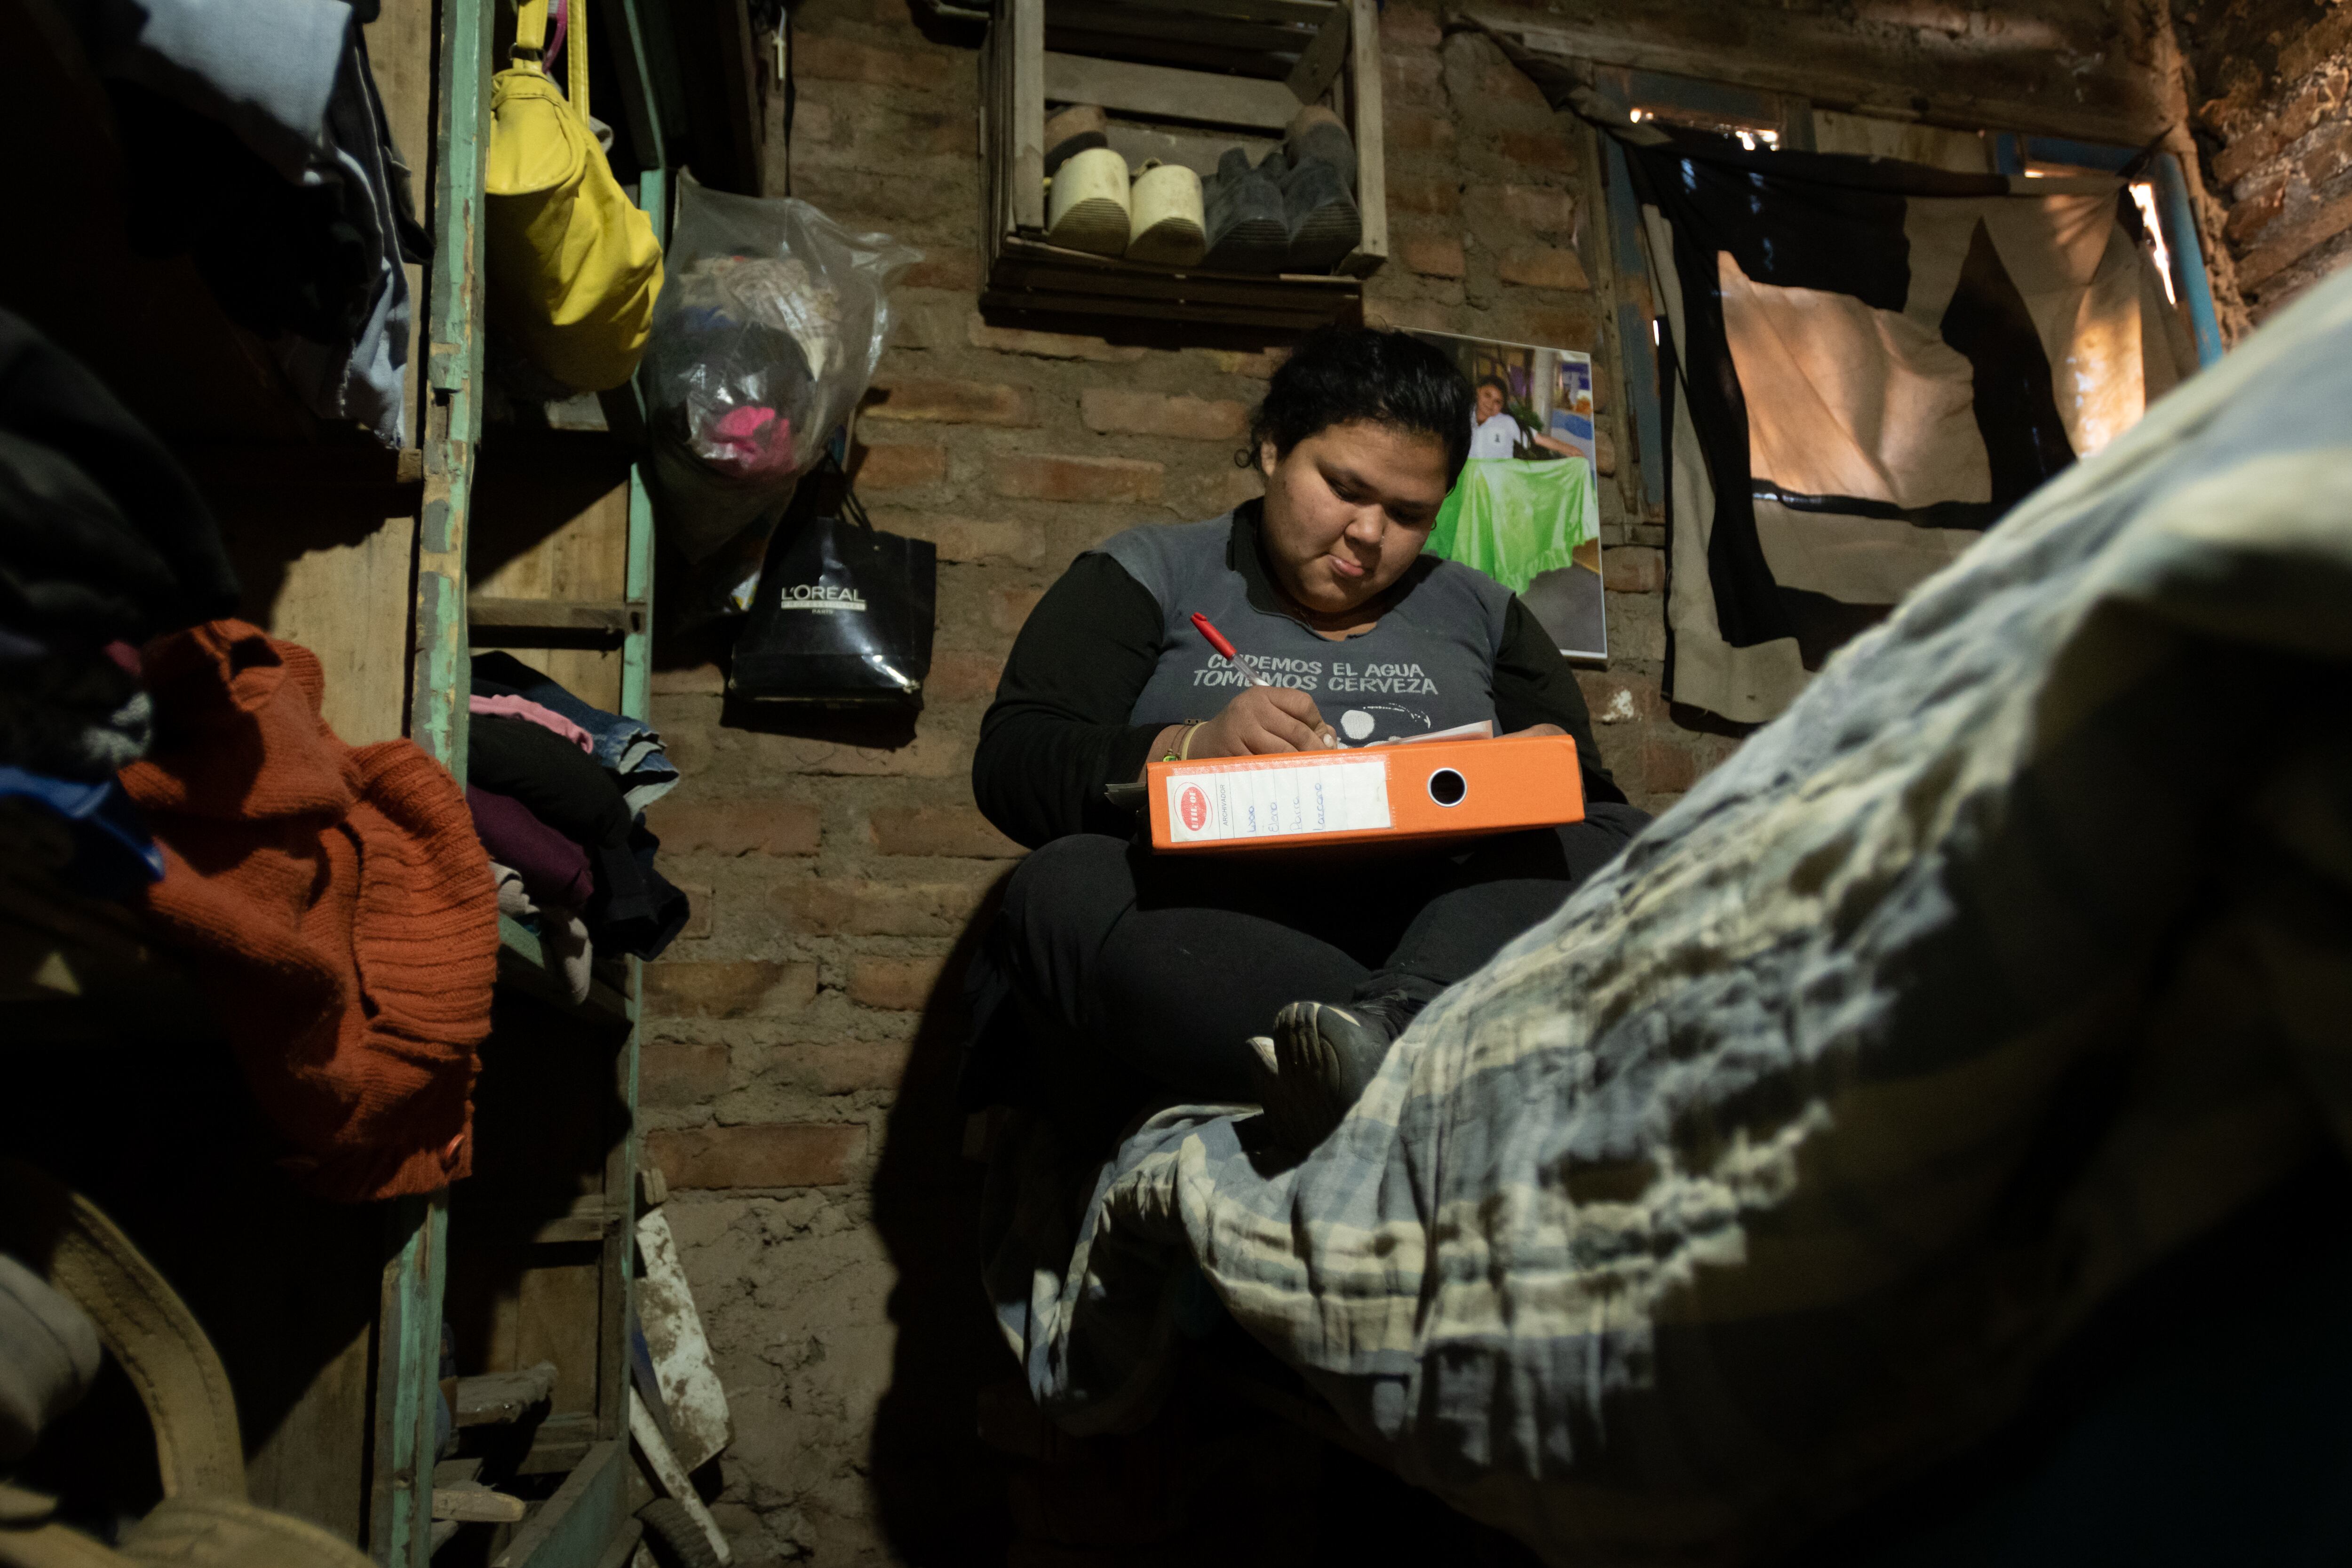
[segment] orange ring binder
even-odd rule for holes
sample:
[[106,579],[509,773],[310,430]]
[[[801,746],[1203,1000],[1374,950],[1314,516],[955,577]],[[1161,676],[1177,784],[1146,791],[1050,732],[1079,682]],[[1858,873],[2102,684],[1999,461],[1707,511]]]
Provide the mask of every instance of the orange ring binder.
[[1575,742],[1565,735],[1439,741],[1356,749],[1149,763],[1145,778],[1152,845],[1156,852],[1199,853],[1372,842],[1402,843],[1481,836],[1582,820],[1584,804]]

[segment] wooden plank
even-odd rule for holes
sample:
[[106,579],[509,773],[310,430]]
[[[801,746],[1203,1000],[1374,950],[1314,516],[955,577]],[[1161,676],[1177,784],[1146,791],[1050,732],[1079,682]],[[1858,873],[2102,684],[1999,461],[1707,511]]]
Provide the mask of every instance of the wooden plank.
[[510,917],[500,916],[499,982],[569,1014],[614,1026],[625,1025],[629,1017],[627,998],[602,980],[592,978],[588,1001],[574,1006],[559,975],[554,975],[539,938]]
[[547,1403],[557,1381],[554,1364],[541,1361],[523,1369],[457,1378],[452,1405],[455,1425],[460,1428],[482,1426],[509,1425],[522,1419],[528,1412]]
[[702,1501],[687,1471],[668,1445],[657,1421],[636,1390],[632,1387],[627,1395],[629,1431],[638,1452],[662,1490],[683,1507],[705,1535],[718,1562],[723,1565],[732,1561],[731,1546]]
[[[1474,9],[1449,13],[1448,22],[1483,28],[1512,50],[1565,68],[1585,62],[1670,73],[1716,82],[1804,95],[1820,104],[1976,130],[2017,130],[2140,145],[2162,130],[2162,114],[2141,72],[2118,59],[2111,75],[2059,78],[2058,50],[2011,50],[1998,66],[1978,59],[1933,59],[1897,71],[1877,58],[1868,37],[1832,16],[1784,12],[1768,14],[1769,37],[1701,40],[1710,17],[1691,11],[1669,16],[1649,10],[1576,24],[1537,24]],[[2045,73],[2050,91],[2030,97],[2034,73]]]
[[604,34],[597,51],[614,62],[621,100],[621,114],[615,117],[608,108],[603,114],[624,122],[631,149],[652,168],[667,165],[667,154],[643,21],[633,0],[602,0],[597,19]]
[[516,1475],[563,1474],[577,1469],[599,1442],[595,1435],[596,1418],[593,1413],[582,1411],[550,1416],[535,1428],[532,1445],[516,1468]]
[[398,1199],[386,1207],[396,1247],[384,1268],[378,1320],[378,1391],[373,1416],[375,1462],[369,1512],[370,1552],[381,1568],[427,1568],[431,1546],[429,1510],[437,1400],[441,1321],[446,1264],[447,1194],[445,1189],[424,1197]]
[[473,487],[473,456],[480,437],[479,387],[483,352],[478,310],[483,266],[484,228],[476,220],[482,198],[488,140],[484,125],[494,7],[479,0],[443,0],[433,214],[436,247],[431,277],[426,361],[428,390],[423,442],[426,470],[416,553],[415,634],[408,733],[457,776],[465,777],[466,694],[468,686],[464,608],[467,589],[467,553]]
[[539,1248],[528,1254],[518,1281],[518,1352],[520,1357],[552,1362],[559,1370],[551,1405],[562,1413],[596,1412],[603,1382],[601,1257],[586,1246],[562,1249]]
[[[1012,35],[1008,64],[1011,74],[1009,179],[1014,227],[1042,229],[1045,223],[1044,119],[1045,100],[1051,93],[1052,58],[1045,52],[1045,19],[1043,0],[1004,0],[1011,11]],[[1064,101],[1108,103],[1100,100],[1064,95]]]
[[1175,272],[1016,239],[1008,241],[991,279],[997,287],[1042,287],[1138,296],[1141,298],[1261,304],[1314,297],[1345,300],[1360,297],[1360,288],[1355,279],[1333,276],[1292,274],[1255,275],[1204,272]]
[[1310,33],[1329,18],[1336,0],[1117,0],[1117,5],[1101,5],[1103,11],[1149,10],[1183,14],[1213,21],[1230,19],[1251,22],[1288,24]]
[[[641,1522],[633,1518],[625,1521],[609,1546],[604,1556],[599,1561],[595,1568],[630,1568],[644,1535],[644,1528]],[[652,1557],[649,1550],[646,1556]]]
[[1285,83],[1301,105],[1319,102],[1349,60],[1351,28],[1352,8],[1335,7],[1332,15],[1315,36]]
[[1386,206],[1381,59],[1377,0],[1352,0],[1353,19],[1350,36],[1351,62],[1347,80],[1351,132],[1358,155],[1357,192],[1361,223],[1360,241],[1339,270],[1356,277],[1369,276],[1384,263],[1390,252]]
[[591,602],[493,597],[477,593],[468,599],[467,611],[470,624],[477,633],[485,628],[610,633],[614,638],[644,628],[646,606],[622,600]]
[[627,1394],[634,1383],[632,1334],[635,1331],[635,1228],[634,1222],[640,1138],[636,1117],[643,963],[634,956],[628,959],[629,1035],[614,1065],[613,1087],[623,1115],[603,1172],[607,1211],[615,1224],[604,1241],[601,1306],[604,1326],[599,1397],[599,1436],[618,1437],[628,1426]]
[[[1276,57],[1295,59],[1310,46],[1316,36],[1314,29],[1281,24],[1205,17],[1176,10],[1103,5],[1097,0],[1048,0],[1046,14],[1049,47],[1066,30],[1136,44],[1177,43],[1202,45],[1207,58],[1234,65]],[[1150,49],[1130,47],[1128,52],[1152,53]]]
[[525,1518],[529,1509],[524,1500],[477,1482],[447,1487],[436,1486],[432,1493],[432,1518],[436,1521],[519,1523]]
[[1279,82],[1288,76],[1298,58],[1297,48],[1271,51],[1235,49],[1226,43],[1171,37],[1143,37],[1078,24],[1049,26],[1045,42],[1052,50],[1076,56],[1111,59],[1132,59],[1143,56],[1142,63],[1183,68],[1216,79]]
[[[255,1441],[246,1461],[250,1500],[264,1507],[308,1520],[352,1542],[363,1539],[370,1476],[365,1458],[371,1378],[375,1357],[372,1322],[362,1321],[343,1348],[318,1370],[299,1398]],[[303,1270],[314,1276],[297,1289],[308,1292],[324,1262],[315,1252],[299,1253]],[[249,1389],[239,1388],[240,1401],[252,1399]],[[259,1216],[247,1213],[245,1223],[259,1223]],[[215,1255],[216,1266],[226,1267],[229,1259]]]
[[[1108,109],[1172,120],[1280,131],[1286,128],[1301,104],[1282,82],[1205,73],[1048,51],[1044,53],[1044,97],[1059,102],[1097,104]],[[1034,0],[1013,0],[1015,5],[1032,4]],[[1042,149],[1038,167],[1042,179]]]
[[1067,294],[1046,291],[989,291],[982,295],[982,309],[1010,312],[1034,312],[1043,315],[1099,315],[1260,328],[1282,331],[1304,331],[1328,323],[1346,312],[1339,310],[1311,310],[1302,307],[1265,308],[1139,300],[1114,296]]
[[515,1535],[509,1546],[495,1559],[491,1568],[597,1568],[626,1518],[628,1465],[623,1443],[608,1441],[597,1443],[555,1493]]

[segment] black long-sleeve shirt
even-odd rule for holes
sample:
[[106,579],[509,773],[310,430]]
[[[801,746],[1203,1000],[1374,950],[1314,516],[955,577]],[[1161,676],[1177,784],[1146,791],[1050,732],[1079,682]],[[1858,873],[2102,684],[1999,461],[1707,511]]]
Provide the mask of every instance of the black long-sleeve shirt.
[[[1108,804],[1105,788],[1137,778],[1165,721],[1133,722],[1136,704],[1171,647],[1172,611],[1110,552],[1081,555],[1034,609],[1015,641],[992,705],[984,718],[972,771],[974,794],[984,815],[1005,834],[1030,847],[1076,832],[1130,833],[1135,815]],[[1587,709],[1572,672],[1547,633],[1516,596],[1509,596],[1489,678],[1497,731],[1556,723],[1576,741],[1588,799],[1621,802],[1625,798],[1599,761]],[[1280,611],[1257,545],[1255,505],[1235,515],[1223,563],[1242,577],[1252,607]],[[1197,719],[1213,718],[1232,695],[1221,688],[1205,694]]]

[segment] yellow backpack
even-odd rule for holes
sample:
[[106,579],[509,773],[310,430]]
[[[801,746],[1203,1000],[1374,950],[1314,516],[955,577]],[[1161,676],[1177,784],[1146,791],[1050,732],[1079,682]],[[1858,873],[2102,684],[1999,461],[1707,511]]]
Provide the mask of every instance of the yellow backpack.
[[546,30],[548,0],[524,0],[519,10],[512,64],[493,78],[486,188],[488,289],[493,330],[517,342],[531,361],[565,384],[588,392],[615,387],[631,378],[644,350],[662,276],[662,255],[648,216],[633,205],[615,179],[588,123],[588,63],[583,4],[570,0],[569,101],[546,76],[540,62]]

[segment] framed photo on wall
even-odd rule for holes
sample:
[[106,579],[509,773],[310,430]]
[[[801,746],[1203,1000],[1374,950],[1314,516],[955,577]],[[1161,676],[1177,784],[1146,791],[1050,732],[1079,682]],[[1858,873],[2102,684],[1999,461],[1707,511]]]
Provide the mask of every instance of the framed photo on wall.
[[1412,334],[1447,353],[1472,384],[1475,394],[1469,462],[1441,510],[1425,549],[1484,571],[1517,594],[1564,655],[1577,659],[1606,661],[1607,647],[1594,443],[1591,360],[1583,353],[1417,330]]

